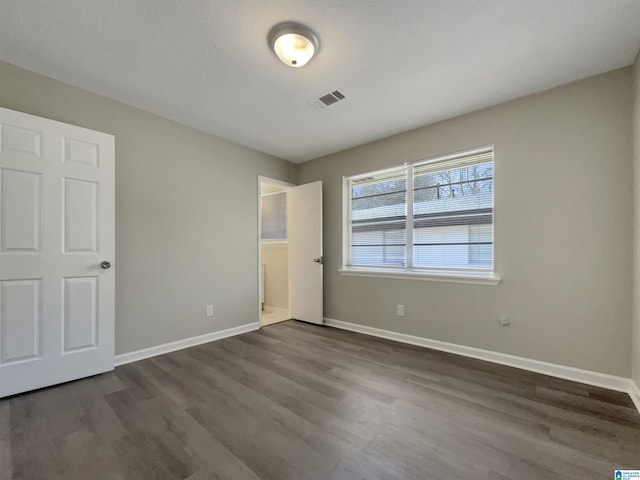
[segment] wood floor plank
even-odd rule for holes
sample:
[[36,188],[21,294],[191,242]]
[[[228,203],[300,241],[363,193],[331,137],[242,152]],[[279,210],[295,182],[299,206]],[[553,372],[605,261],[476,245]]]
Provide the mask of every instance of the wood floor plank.
[[341,330],[289,321],[253,332],[119,367],[114,372],[0,400],[0,480],[150,480],[419,480],[430,479],[543,480],[585,480],[611,478],[615,468],[640,468],[640,417],[628,395],[513,368]]
[[10,429],[10,413],[9,402],[0,402],[0,480],[10,480],[12,476]]

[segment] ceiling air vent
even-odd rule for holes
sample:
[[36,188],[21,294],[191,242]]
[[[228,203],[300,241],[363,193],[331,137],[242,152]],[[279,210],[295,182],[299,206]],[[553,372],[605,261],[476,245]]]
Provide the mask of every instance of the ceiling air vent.
[[309,102],[318,108],[322,109],[332,105],[344,99],[345,99],[345,95],[337,90],[332,91],[332,92],[322,95],[314,99]]

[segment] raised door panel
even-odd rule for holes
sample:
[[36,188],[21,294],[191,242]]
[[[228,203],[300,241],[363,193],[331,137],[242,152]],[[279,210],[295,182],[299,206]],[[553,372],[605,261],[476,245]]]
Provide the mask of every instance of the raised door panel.
[[0,168],[0,251],[4,253],[31,252],[39,252],[41,240],[41,174]]
[[5,152],[12,152],[31,157],[40,157],[42,149],[42,133],[39,131],[21,127],[14,126],[9,124],[2,124],[0,127],[0,151]]
[[96,168],[99,168],[99,146],[95,144],[74,139],[64,138],[64,162],[67,163],[84,165]]
[[98,186],[97,182],[68,178],[64,178],[64,201],[64,253],[85,253],[98,251]]
[[76,350],[90,348],[97,346],[98,298],[98,279],[95,275],[90,277],[72,277],[63,279],[64,301],[63,313],[64,333],[64,352],[70,352]]
[[40,279],[28,279],[26,280],[8,280],[0,282],[0,364],[5,364],[40,357],[41,305],[41,294]]

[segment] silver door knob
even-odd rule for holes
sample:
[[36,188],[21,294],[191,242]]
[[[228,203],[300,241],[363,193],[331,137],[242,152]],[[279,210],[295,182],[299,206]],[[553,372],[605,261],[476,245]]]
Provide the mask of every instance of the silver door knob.
[[315,262],[321,264],[323,264],[323,258],[322,256],[314,259],[312,260]]
[[111,268],[111,263],[108,261],[102,261],[100,265],[102,269],[107,269]]

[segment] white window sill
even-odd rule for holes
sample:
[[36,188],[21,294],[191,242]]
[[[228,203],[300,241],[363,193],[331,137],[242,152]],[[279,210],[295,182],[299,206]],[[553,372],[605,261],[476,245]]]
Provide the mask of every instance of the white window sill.
[[289,245],[287,240],[261,240],[261,245],[265,247],[281,247]]
[[490,285],[495,286],[501,282],[501,277],[493,272],[456,272],[448,271],[439,272],[429,271],[415,271],[384,269],[358,268],[352,268],[346,267],[339,270],[342,275],[349,276],[406,279],[457,283]]

